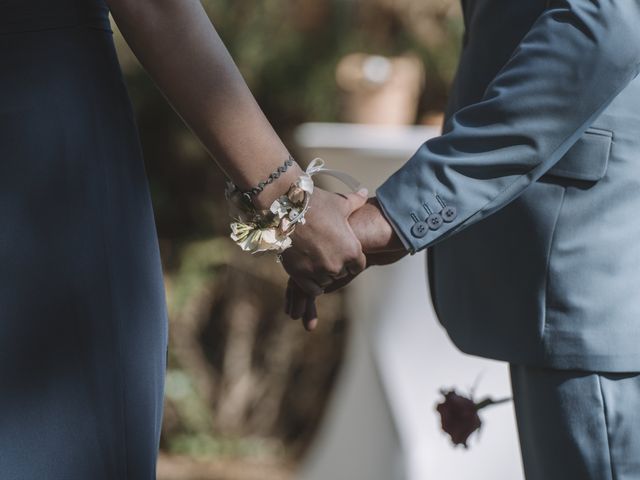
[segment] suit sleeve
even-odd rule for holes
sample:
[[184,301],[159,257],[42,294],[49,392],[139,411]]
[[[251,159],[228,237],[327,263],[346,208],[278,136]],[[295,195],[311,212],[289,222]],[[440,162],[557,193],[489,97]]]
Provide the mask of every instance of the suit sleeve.
[[[438,242],[497,211],[513,200],[555,164],[570,148],[599,115],[637,74],[640,68],[640,0],[563,0],[540,16],[488,87],[481,100],[458,111],[450,119],[445,134],[423,144],[407,163],[378,188],[376,194],[385,214],[408,249],[415,252]],[[427,217],[429,211],[433,212],[431,220]],[[444,221],[438,221],[438,212]]]

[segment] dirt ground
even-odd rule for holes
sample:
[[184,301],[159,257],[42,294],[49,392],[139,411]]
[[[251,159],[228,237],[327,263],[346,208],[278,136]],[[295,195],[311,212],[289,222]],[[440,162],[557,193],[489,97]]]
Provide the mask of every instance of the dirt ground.
[[185,457],[161,454],[158,461],[157,480],[293,480],[293,468],[289,466],[277,465],[266,463],[251,463],[239,460],[219,460],[212,462],[202,460],[198,461]]

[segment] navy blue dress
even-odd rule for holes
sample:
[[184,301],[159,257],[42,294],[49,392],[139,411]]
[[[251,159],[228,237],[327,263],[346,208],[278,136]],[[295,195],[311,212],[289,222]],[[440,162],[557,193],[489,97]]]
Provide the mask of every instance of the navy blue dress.
[[0,273],[0,478],[10,480],[85,480],[118,479],[145,480],[154,478],[160,431],[167,342],[167,318],[160,260],[152,207],[134,117],[116,57],[106,7],[103,0],[0,0]]

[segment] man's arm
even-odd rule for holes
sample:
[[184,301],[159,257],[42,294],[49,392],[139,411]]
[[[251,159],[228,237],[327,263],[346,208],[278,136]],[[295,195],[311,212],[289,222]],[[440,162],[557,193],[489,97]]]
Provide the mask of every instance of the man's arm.
[[[490,84],[481,100],[455,113],[448,122],[446,134],[426,142],[406,164],[376,190],[377,205],[371,203],[350,217],[358,225],[378,225],[377,229],[362,229],[363,245],[383,250],[386,243],[395,242],[385,221],[389,221],[407,249],[416,252],[436,243],[495,212],[513,200],[555,164],[571,147],[625,86],[638,74],[640,64],[640,0],[558,0],[554,6],[543,13],[520,43],[507,63]],[[288,311],[308,322],[316,312],[310,307],[314,299],[293,293]],[[421,221],[426,215],[426,208],[438,213],[446,204],[454,214],[433,229]],[[326,290],[332,290],[349,282],[353,277],[338,280]]]
[[[377,197],[386,215],[411,251],[421,250],[486,217],[512,201],[559,160],[617,95],[638,73],[640,65],[640,2],[636,0],[562,0],[541,15],[505,65],[488,87],[482,100],[461,110],[451,117],[446,134],[425,143],[409,161],[377,190]],[[441,223],[436,230],[418,222],[425,217],[425,206],[435,212],[441,211],[443,204],[455,208],[452,221]]]

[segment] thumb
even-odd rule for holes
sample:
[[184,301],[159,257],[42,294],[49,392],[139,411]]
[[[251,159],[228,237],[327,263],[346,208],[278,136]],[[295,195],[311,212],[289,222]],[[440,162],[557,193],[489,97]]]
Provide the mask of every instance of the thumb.
[[350,193],[345,195],[346,203],[346,213],[347,218],[350,214],[362,207],[367,201],[368,197],[368,190],[365,188],[361,188],[358,192],[354,193]]

